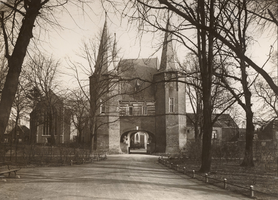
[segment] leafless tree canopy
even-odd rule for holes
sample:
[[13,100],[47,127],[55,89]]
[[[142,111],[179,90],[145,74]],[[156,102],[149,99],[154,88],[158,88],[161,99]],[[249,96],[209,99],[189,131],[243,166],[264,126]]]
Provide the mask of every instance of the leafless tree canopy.
[[1,38],[4,44],[1,54],[5,57],[7,64],[7,72],[5,75],[5,82],[3,86],[0,104],[0,138],[3,134],[7,125],[11,109],[15,96],[19,82],[19,77],[21,73],[24,59],[28,50],[29,43],[33,37],[33,29],[36,29],[46,27],[52,27],[58,24],[58,21],[56,20],[55,13],[61,9],[67,4],[73,4],[77,6],[81,6],[87,2],[80,0],[75,0],[71,1],[65,0],[60,1],[60,0],[51,1],[47,0],[11,0],[7,1],[0,1],[0,8]]

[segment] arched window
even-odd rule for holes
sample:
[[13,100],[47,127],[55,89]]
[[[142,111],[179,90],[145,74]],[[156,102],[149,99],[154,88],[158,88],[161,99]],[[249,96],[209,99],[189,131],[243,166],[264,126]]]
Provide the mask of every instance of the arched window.
[[212,139],[217,139],[217,132],[218,131],[214,130],[212,132]]

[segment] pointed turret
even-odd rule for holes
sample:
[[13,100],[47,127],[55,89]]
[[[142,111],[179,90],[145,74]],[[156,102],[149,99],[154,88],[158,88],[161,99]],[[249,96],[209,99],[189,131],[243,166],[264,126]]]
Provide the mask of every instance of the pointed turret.
[[107,21],[107,13],[105,13],[105,21],[101,37],[101,39],[99,47],[98,53],[95,70],[96,70],[97,73],[101,72],[101,74],[107,74],[108,72],[108,38]]
[[168,22],[167,20],[165,35],[163,45],[161,60],[160,68],[159,71],[175,71],[177,68],[175,64],[175,55],[172,42],[172,35],[170,30],[170,26],[169,19],[168,17]]
[[116,32],[115,34],[114,32],[114,41],[113,45],[112,54],[113,68],[116,69],[117,69],[119,61],[117,49]]

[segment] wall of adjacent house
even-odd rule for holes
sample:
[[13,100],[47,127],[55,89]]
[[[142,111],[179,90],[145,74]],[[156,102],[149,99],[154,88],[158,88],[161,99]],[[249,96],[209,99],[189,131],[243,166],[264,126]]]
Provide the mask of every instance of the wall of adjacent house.
[[230,141],[234,138],[237,137],[239,130],[236,128],[222,128],[222,141]]

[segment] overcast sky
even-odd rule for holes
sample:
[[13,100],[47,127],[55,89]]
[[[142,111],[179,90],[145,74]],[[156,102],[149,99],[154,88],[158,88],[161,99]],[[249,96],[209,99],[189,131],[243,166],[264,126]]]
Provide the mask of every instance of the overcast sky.
[[[58,19],[61,25],[65,27],[64,30],[52,30],[49,34],[50,38],[49,39],[50,43],[44,47],[49,49],[50,53],[54,54],[57,58],[62,59],[68,57],[74,58],[76,54],[80,53],[80,49],[83,42],[93,38],[99,37],[99,35],[103,27],[105,17],[105,13],[102,6],[100,5],[99,1],[95,1],[90,6],[86,8],[85,13],[75,7],[69,7],[67,8],[71,15],[71,16],[65,12],[58,15]],[[108,29],[111,34],[117,33],[116,34],[118,44],[117,45],[120,50],[120,57],[129,58],[135,58],[139,57],[143,58],[151,56],[159,45],[159,41],[163,38],[153,38],[153,34],[145,35],[141,44],[137,37],[137,31],[136,27],[128,27],[126,18],[121,20],[119,16],[114,15],[112,11],[108,13]],[[269,52],[270,45],[274,45],[275,50],[277,50],[277,43],[274,43],[276,38],[266,32],[262,37],[262,33],[257,32],[252,34],[257,40],[252,48],[250,48],[250,53],[255,61],[260,65],[264,63],[267,55]],[[160,51],[155,56],[160,57]]]
[[[94,1],[89,7],[85,7],[85,13],[83,13],[82,9],[72,6],[67,6],[67,11],[56,13],[54,13],[58,21],[64,28],[54,28],[49,29],[48,33],[41,38],[40,48],[48,54],[53,56],[56,59],[61,60],[62,70],[66,68],[68,63],[65,61],[70,58],[73,61],[78,61],[79,57],[76,55],[81,53],[80,50],[83,45],[82,44],[90,39],[97,38],[102,30],[104,24],[105,12],[99,1]],[[161,33],[158,37],[153,38],[152,34],[145,35],[141,42],[137,37],[137,28],[135,27],[128,26],[128,19],[122,19],[113,13],[111,8],[108,14],[108,29],[111,35],[116,34],[118,48],[120,48],[120,57],[127,58],[145,58],[157,56],[160,59],[161,50],[154,55],[152,55],[157,49],[163,38]],[[252,34],[255,38],[254,46],[250,49],[250,53],[254,61],[261,66],[265,61],[271,45],[274,45],[274,49],[277,50],[277,38],[266,32],[263,35],[257,32]],[[69,78],[65,78],[65,85],[69,86]],[[35,27],[35,32],[39,31],[39,27]],[[271,64],[268,65],[269,69]]]

